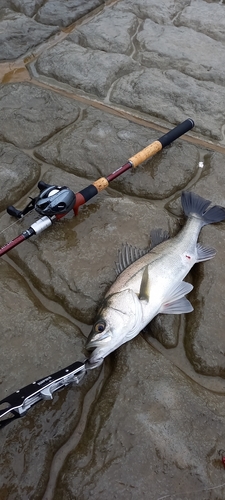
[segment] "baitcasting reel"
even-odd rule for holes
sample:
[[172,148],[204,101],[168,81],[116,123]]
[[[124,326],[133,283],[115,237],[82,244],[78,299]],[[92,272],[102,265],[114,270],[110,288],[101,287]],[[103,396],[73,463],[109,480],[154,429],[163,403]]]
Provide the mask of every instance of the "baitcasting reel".
[[17,218],[21,218],[28,213],[34,209],[41,215],[50,217],[60,215],[64,215],[74,208],[76,201],[76,197],[74,192],[65,186],[61,187],[54,185],[50,185],[41,181],[38,183],[38,187],[40,190],[40,194],[36,197],[31,199],[29,203],[23,210],[19,210],[12,206],[8,206],[7,209],[8,214]]

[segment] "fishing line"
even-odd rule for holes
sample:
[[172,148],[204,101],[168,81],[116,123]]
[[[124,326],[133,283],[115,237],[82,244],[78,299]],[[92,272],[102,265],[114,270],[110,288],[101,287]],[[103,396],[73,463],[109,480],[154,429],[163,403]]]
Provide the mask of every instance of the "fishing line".
[[[27,216],[29,214],[25,214],[22,218],[16,220],[6,227],[0,231],[0,234],[4,233],[6,231],[16,224],[18,224],[22,222]],[[28,213],[30,213],[34,211],[34,210],[33,208],[31,212]]]

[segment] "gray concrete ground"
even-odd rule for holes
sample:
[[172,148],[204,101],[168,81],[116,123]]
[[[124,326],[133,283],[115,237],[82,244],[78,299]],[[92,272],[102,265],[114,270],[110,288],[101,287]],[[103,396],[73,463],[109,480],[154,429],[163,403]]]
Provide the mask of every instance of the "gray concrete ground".
[[[175,235],[184,222],[179,201],[181,190],[186,188],[224,206],[225,102],[225,2],[213,0],[121,0],[117,1],[83,0],[1,0],[0,33],[0,159],[0,245],[14,238],[34,221],[37,215],[32,213],[16,224],[5,211],[6,205],[13,204],[22,209],[30,196],[38,195],[37,182],[41,179],[48,183],[66,185],[76,192],[126,162],[128,158],[190,116],[195,122],[195,128],[144,164],[118,178],[103,192],[81,209],[78,217],[68,216],[39,236],[20,245],[0,260],[1,322],[0,349],[0,399],[27,384],[84,357],[85,340],[105,292],[114,279],[117,250],[126,241],[142,248],[148,244],[150,229],[159,226]],[[216,247],[217,255],[213,260],[194,267],[188,279],[195,285],[190,299],[195,309],[189,316],[158,316],[146,331],[105,360],[104,366],[89,373],[80,386],[66,389],[55,395],[54,401],[40,403],[23,417],[0,431],[0,500],[73,500],[77,499],[220,500],[225,499],[225,473],[218,450],[225,449],[225,371],[224,294],[225,224],[203,228],[200,241]]]

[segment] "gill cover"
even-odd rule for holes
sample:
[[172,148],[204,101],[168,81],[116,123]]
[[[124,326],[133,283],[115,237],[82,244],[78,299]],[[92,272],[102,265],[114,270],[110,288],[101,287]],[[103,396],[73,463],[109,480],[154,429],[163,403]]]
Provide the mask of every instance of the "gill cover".
[[56,215],[63,214],[67,214],[71,210],[72,210],[75,204],[76,197],[73,191],[66,187],[50,186],[42,191],[36,200],[35,205],[35,210],[42,215],[48,216],[50,217]]

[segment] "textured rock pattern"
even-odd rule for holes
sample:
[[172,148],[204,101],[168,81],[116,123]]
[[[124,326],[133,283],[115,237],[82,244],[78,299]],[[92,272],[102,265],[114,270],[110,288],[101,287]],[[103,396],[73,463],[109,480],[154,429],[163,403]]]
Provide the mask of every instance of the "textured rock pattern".
[[40,165],[22,151],[11,144],[0,142],[0,157],[1,161],[0,178],[1,191],[2,191],[0,202],[0,211],[5,210],[5,207],[17,201],[37,182],[40,174]]
[[29,149],[45,141],[54,134],[76,120],[79,115],[79,106],[74,102],[64,97],[41,88],[36,88],[28,83],[23,85],[17,84],[10,84],[5,86],[1,86],[0,91],[1,112],[0,121],[0,139],[22,148]]
[[[223,86],[225,61],[222,37],[212,37],[212,24],[203,20],[211,16],[205,15],[201,23],[201,31],[197,30],[197,20],[193,27],[190,20],[191,12],[193,18],[196,8],[199,17],[201,10],[198,4],[203,4],[203,12],[209,12],[206,2],[194,2],[189,14],[188,7],[183,9],[185,2],[163,2],[161,8],[156,1],[140,2],[122,1],[111,7],[107,8],[93,19],[71,33],[67,42],[51,48],[48,52],[42,54],[36,64],[40,76],[51,77],[86,93],[95,94],[108,102],[119,104],[140,111],[160,119],[167,119],[174,123],[179,122],[184,113],[190,114],[194,112],[196,116],[196,130],[215,139],[223,139],[224,116],[221,112],[221,103],[225,102],[224,90]],[[217,14],[224,12],[224,6],[217,6]],[[171,100],[173,105],[168,112],[168,104]],[[100,84],[99,74],[103,76]],[[127,54],[126,58],[121,56]]]
[[1,52],[0,58],[2,61],[7,60],[11,60],[24,55],[28,50],[32,49],[43,41],[47,39],[58,31],[57,28],[41,25],[33,19],[27,18],[24,14],[13,12],[8,9],[4,9],[1,13],[1,19],[0,24],[1,30],[0,34]]
[[[35,211],[16,223],[5,211],[6,205],[13,204],[21,208],[38,194],[37,182],[41,179],[50,184],[65,185],[77,192],[98,178],[110,174],[137,152],[161,136],[165,125],[169,129],[189,116],[194,119],[196,126],[187,140],[179,139],[143,164],[114,180],[108,188],[81,208],[77,218],[72,213],[41,234],[21,244],[0,260],[1,324],[0,347],[0,398],[85,356],[85,339],[106,291],[115,278],[117,251],[125,241],[143,249],[149,245],[150,229],[160,227],[176,235],[184,222],[179,196],[183,189],[189,189],[225,207],[224,134],[225,99],[224,90],[224,2],[200,0],[120,0],[114,1],[82,0],[2,0],[0,7],[1,76],[0,98],[0,246],[14,238],[40,217]],[[225,404],[224,265],[225,223],[204,228],[200,237],[202,244],[216,247],[217,254],[214,260],[194,266],[187,280],[195,286],[189,297],[195,311],[187,316],[157,316],[140,335],[107,358],[103,367],[89,372],[80,385],[59,391],[52,400],[35,405],[22,420],[18,419],[0,431],[0,500],[7,500],[90,500],[122,498],[126,500],[193,500],[225,500],[224,470],[218,450],[225,449],[224,432]]]

